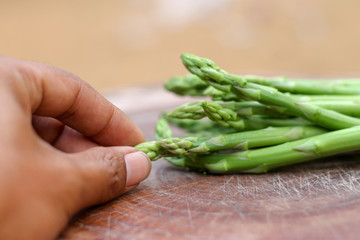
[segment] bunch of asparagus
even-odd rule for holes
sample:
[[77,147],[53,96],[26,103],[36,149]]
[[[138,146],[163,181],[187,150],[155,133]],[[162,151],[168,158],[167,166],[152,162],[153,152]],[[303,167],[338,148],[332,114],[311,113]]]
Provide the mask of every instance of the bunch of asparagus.
[[[153,160],[163,158],[175,165],[197,171],[208,171],[220,173],[233,172],[239,172],[262,173],[280,167],[360,149],[360,81],[355,79],[337,80],[309,80],[289,79],[282,77],[268,78],[256,76],[240,76],[228,73],[220,68],[211,60],[188,54],[182,54],[181,58],[183,63],[190,73],[183,77],[176,77],[169,80],[165,85],[166,89],[177,94],[197,97],[202,99],[185,104],[164,115],[158,122],[156,126],[156,140],[139,144],[136,148],[144,152]],[[184,129],[185,133],[183,137],[174,137],[169,124],[175,125]]]

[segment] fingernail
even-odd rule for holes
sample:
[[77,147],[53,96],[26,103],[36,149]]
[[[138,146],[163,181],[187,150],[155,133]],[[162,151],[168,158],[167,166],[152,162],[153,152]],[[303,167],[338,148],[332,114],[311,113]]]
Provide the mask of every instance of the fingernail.
[[127,179],[126,186],[131,186],[139,183],[145,179],[149,174],[151,169],[151,164],[150,160],[146,154],[142,152],[138,151],[140,152],[135,152],[125,155],[125,159],[127,174]]

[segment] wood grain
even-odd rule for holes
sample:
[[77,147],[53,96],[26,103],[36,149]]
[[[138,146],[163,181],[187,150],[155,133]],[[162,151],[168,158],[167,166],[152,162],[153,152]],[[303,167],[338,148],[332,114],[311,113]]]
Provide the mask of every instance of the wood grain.
[[[360,214],[360,154],[353,153],[288,167],[266,174],[204,175],[179,169],[162,160],[153,163],[152,173],[138,188],[106,204],[86,210],[78,215],[69,225],[59,239],[65,240],[80,239],[308,239],[358,239],[360,232]],[[138,90],[139,96],[132,92],[130,98],[123,90],[108,95],[109,99],[119,106],[124,108],[150,139],[157,116],[161,110],[175,106],[184,100],[166,94],[157,88]],[[154,105],[146,105],[145,101],[155,96],[161,99],[171,100]],[[131,99],[143,99],[144,103],[136,102],[145,109],[137,110],[129,106]]]

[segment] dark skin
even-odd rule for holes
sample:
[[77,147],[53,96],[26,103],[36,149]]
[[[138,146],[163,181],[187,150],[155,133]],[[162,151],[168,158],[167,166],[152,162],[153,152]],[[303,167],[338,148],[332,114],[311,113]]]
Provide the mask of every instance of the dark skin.
[[81,209],[106,202],[132,189],[148,176],[152,165],[146,155],[131,147],[145,140],[143,134],[137,127],[124,113],[109,102],[87,84],[74,75],[59,69],[47,65],[0,56],[0,99],[2,111],[0,118],[0,231],[0,239],[54,239],[67,224],[70,218]]

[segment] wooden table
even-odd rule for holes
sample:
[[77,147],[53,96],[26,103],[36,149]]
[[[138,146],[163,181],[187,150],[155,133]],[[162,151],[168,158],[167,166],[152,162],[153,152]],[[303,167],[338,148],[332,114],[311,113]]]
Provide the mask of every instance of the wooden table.
[[[360,227],[360,157],[356,154],[350,154],[297,165],[266,174],[204,175],[179,169],[162,160],[154,161],[152,173],[138,188],[106,204],[86,210],[74,219],[59,238],[63,240],[82,239],[214,239],[333,239],[360,239]],[[120,107],[142,128],[149,140],[152,139],[154,126],[161,110],[170,109],[190,99],[176,97],[163,91],[161,87],[148,87],[115,91],[106,95],[112,102]]]

